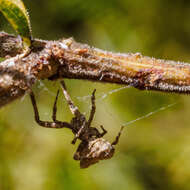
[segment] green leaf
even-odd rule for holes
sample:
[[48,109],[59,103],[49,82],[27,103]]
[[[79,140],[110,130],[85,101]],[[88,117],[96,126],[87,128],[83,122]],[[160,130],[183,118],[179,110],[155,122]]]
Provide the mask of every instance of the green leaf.
[[28,13],[22,1],[20,0],[0,0],[0,10],[4,15],[10,23],[12,26],[22,38],[24,48],[26,48],[30,47],[31,43],[31,29],[29,17]]
[[7,59],[3,58],[0,57],[0,62],[4,61],[5,60]]

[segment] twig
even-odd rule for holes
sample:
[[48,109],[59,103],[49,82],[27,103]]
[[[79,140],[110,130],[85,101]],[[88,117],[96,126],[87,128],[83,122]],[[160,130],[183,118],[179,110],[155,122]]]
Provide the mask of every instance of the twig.
[[22,51],[22,46],[20,42],[20,38],[3,32],[0,35],[0,57],[12,57],[0,63],[0,107],[23,95],[26,91],[30,89],[37,80],[44,79],[54,80],[63,78],[92,80],[93,81],[114,83],[127,85],[144,90],[156,90],[166,92],[172,92],[188,94],[190,93],[190,65],[187,63],[169,61],[142,56],[140,53],[132,54],[124,54],[108,52],[79,43],[75,42],[72,38],[55,41],[44,41],[35,39],[33,43],[33,47],[30,54],[24,57],[19,56]]

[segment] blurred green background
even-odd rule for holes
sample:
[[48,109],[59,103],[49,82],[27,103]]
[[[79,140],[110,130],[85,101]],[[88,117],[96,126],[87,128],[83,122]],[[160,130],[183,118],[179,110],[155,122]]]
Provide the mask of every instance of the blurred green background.
[[[117,189],[144,190],[190,190],[190,125],[189,114],[190,100],[189,96],[154,92],[139,91],[133,88],[128,88],[112,93],[114,89],[122,88],[118,85],[106,84],[75,80],[65,80],[69,91],[75,102],[84,113],[89,114],[90,99],[83,97],[90,95],[93,89],[97,88],[97,111],[93,125],[98,126],[102,124],[109,132],[105,137],[110,140],[114,139],[121,125],[169,104],[176,103],[174,106],[127,126],[123,133],[115,155],[111,160],[103,161],[87,169],[81,170],[78,162],[74,161],[72,157],[77,147],[70,144],[73,136],[67,129],[54,130],[41,128],[35,123],[31,104],[28,95],[0,109],[0,190],[41,190],[86,189],[113,190]],[[24,2],[30,14],[34,38],[58,40],[63,37],[73,37],[78,41],[100,48],[117,52],[140,52],[144,55],[159,58],[190,62],[190,57],[189,53],[190,47],[190,0],[111,0],[107,1],[99,0],[30,0]],[[59,82],[40,81],[34,88],[40,113],[42,119],[47,120],[51,118],[52,107],[56,91],[59,87]],[[59,99],[58,116],[60,120],[69,121],[72,117],[62,95]],[[2,15],[0,15],[0,29],[12,33],[14,32]],[[101,97],[107,95],[105,99]]]

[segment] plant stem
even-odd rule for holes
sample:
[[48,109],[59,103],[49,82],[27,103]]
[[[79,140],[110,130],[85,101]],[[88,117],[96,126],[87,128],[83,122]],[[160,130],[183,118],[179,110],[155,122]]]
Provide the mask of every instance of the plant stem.
[[156,90],[164,92],[172,92],[188,94],[190,93],[190,64],[186,63],[157,59],[143,56],[139,53],[134,54],[130,53],[126,54],[114,53],[105,51],[88,46],[88,45],[75,42],[72,38],[55,41],[50,41],[34,40],[31,53],[23,57],[20,54],[22,51],[20,44],[19,38],[3,32],[4,33],[0,33],[0,57],[14,56],[0,63],[0,107],[10,102],[18,97],[23,95],[26,91],[30,89],[37,80],[44,79],[54,80],[64,78],[90,80],[100,82],[105,82],[129,85],[142,90]]

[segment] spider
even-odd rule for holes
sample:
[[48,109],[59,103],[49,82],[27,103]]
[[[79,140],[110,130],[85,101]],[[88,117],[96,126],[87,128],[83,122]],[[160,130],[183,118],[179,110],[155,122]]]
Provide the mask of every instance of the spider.
[[71,143],[75,144],[78,138],[81,142],[78,147],[73,157],[75,161],[76,160],[80,161],[80,168],[86,168],[93,164],[97,163],[101,160],[110,159],[114,154],[115,150],[115,146],[118,142],[123,128],[122,126],[120,130],[114,141],[111,143],[102,138],[107,132],[102,125],[100,126],[102,131],[101,133],[97,128],[91,126],[92,120],[93,120],[96,108],[95,103],[95,94],[96,90],[94,90],[91,96],[91,101],[92,107],[90,113],[88,121],[83,114],[79,110],[77,106],[75,106],[66,88],[64,81],[61,81],[61,85],[63,93],[71,111],[74,116],[70,123],[66,122],[59,121],[56,119],[57,107],[57,101],[59,93],[59,89],[54,102],[52,118],[52,122],[48,121],[44,121],[40,120],[39,114],[34,94],[31,90],[30,94],[31,100],[34,110],[35,120],[40,126],[48,128],[66,128],[71,129],[74,135],[74,138]]

